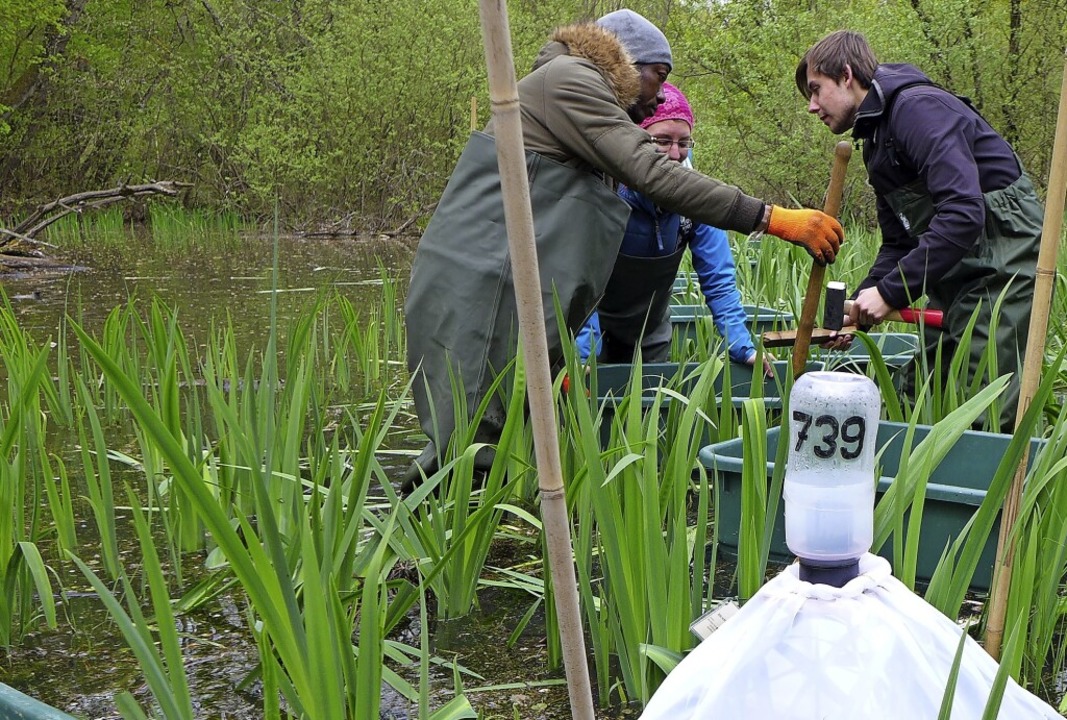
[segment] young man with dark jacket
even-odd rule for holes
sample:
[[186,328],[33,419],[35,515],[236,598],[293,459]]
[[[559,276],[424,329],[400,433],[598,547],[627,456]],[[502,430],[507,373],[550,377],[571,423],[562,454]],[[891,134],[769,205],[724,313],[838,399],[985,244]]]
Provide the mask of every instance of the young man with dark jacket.
[[[775,208],[730,186],[686,168],[657,152],[650,138],[636,123],[651,115],[663,100],[661,87],[672,68],[671,50],[662,32],[639,14],[622,9],[590,22],[558,28],[518,87],[550,353],[555,359],[563,356],[552,295],[556,293],[569,331],[578,331],[603,293],[616,258],[630,210],[614,192],[611,180],[648,194],[658,205],[715,226],[747,233],[759,229],[802,246],[819,262],[832,262],[844,234],[837,221],[816,210]],[[403,480],[409,487],[437,467],[455,430],[457,413],[472,417],[496,377],[515,356],[518,329],[492,122],[483,133],[473,132],[418,247],[406,304],[408,362],[420,424],[431,441]],[[479,423],[473,441],[495,444],[504,421],[504,405],[494,395]],[[466,410],[456,409],[452,389],[462,387]],[[483,453],[478,464],[490,463],[490,453]]]
[[[795,72],[796,85],[809,102],[808,109],[838,135],[851,129],[856,142],[863,142],[863,158],[876,198],[882,245],[866,279],[859,286],[849,319],[866,327],[880,323],[891,310],[904,308],[925,294],[931,307],[945,311],[943,332],[925,328],[927,359],[933,362],[939,341],[942,345],[942,367],[945,372],[976,307],[979,313],[969,346],[969,380],[981,370],[990,377],[1013,373],[1013,380],[1001,402],[1000,429],[1011,431],[1019,392],[1018,375],[1028,332],[1043,211],[1030,180],[1011,146],[990,126],[969,101],[938,86],[912,64],[879,64],[864,35],[842,29],[823,38],[804,55]],[[996,347],[996,369],[981,366],[988,343]],[[915,390],[914,363],[903,378],[908,390]],[[1004,297],[993,337],[992,311],[999,298]]]

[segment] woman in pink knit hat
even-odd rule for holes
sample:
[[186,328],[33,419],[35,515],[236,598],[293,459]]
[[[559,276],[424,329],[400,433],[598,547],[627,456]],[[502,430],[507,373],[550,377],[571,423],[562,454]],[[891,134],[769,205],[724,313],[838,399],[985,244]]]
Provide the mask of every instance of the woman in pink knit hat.
[[[659,207],[647,196],[623,185],[618,193],[632,208],[621,248],[604,296],[597,311],[578,335],[578,348],[584,360],[595,346],[599,362],[630,362],[639,344],[644,362],[666,361],[671,342],[670,301],[673,283],[686,247],[691,251],[693,266],[717,329],[727,344],[730,358],[736,362],[754,364],[757,355],[736,284],[734,263],[725,230],[696,222]],[[693,114],[686,97],[673,84],[663,83],[664,100],[653,115],[640,122],[659,152],[680,163],[686,162],[692,145]]]

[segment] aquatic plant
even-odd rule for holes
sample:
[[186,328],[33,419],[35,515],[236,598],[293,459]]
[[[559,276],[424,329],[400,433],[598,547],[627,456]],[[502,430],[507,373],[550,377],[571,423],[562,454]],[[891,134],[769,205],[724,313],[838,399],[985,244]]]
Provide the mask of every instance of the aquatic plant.
[[236,213],[224,210],[220,211],[183,207],[176,202],[150,202],[147,207],[148,223],[150,228],[152,242],[171,251],[187,251],[207,247],[218,248],[233,245],[239,234],[247,229],[246,225]]
[[[444,467],[410,498],[398,497],[379,461],[389,444],[408,443],[410,405],[398,284],[382,274],[380,301],[362,307],[322,289],[286,324],[274,319],[263,346],[239,348],[230,321],[214,321],[204,341],[192,341],[178,314],[157,301],[134,298],[113,309],[96,338],[79,323],[60,333],[53,352],[21,331],[10,309],[0,310],[0,346],[10,399],[0,415],[5,462],[0,464],[0,493],[12,519],[0,522],[0,548],[16,590],[0,599],[0,621],[10,645],[26,630],[55,623],[48,564],[86,558],[77,521],[87,506],[103,565],[92,569],[115,598],[101,597],[134,642],[158,647],[140,660],[159,703],[181,706],[180,667],[159,624],[168,620],[154,605],[168,594],[176,613],[187,611],[224,586],[250,597],[249,631],[263,653],[257,673],[265,689],[264,715],[369,711],[361,691],[384,679],[429,716],[429,666],[445,662],[430,655],[426,635],[415,649],[389,635],[407,615],[455,617],[476,609],[486,586],[516,588],[531,598],[511,637],[544,630],[550,659],[556,648],[552,590],[542,563],[527,557],[501,568],[488,560],[502,541],[537,549],[536,475],[525,417],[521,367],[507,369],[496,388],[508,404],[508,419],[491,472],[475,473],[472,425],[463,423]],[[675,374],[646,387],[639,362],[627,385],[606,398],[595,365],[589,372],[567,351],[568,392],[559,378],[560,444],[572,513],[580,593],[602,703],[648,698],[670,665],[695,643],[688,623],[715,604],[717,481],[694,460],[702,444],[743,437],[746,489],[735,587],[726,592],[748,598],[765,579],[785,457],[760,458],[758,440],[779,422],[789,378],[733,392],[740,367],[728,362],[711,331],[690,346]],[[1063,409],[1064,365],[1051,351],[1063,347],[1063,330],[1053,327],[1045,383],[967,530],[947,547],[924,595],[950,618],[958,615],[1016,462],[1034,435],[1046,440],[1033,459],[1020,524],[1006,667],[1013,675],[1050,698],[1057,692],[1040,684],[1064,667],[1061,619],[1065,499],[1062,493],[1067,422]],[[907,442],[898,485],[878,506],[878,540],[893,542],[895,571],[907,583],[915,578],[926,479],[957,436],[992,408],[1003,381],[964,384],[958,358],[940,358],[927,368],[929,378],[951,363],[950,382],[930,385],[913,401],[902,398],[875,340],[856,335],[871,356],[866,368],[883,392],[886,419],[935,428],[925,443]],[[793,310],[806,270],[785,244],[767,241],[741,251],[759,256],[755,267],[739,262],[746,301]],[[127,517],[151,530],[167,590],[158,589],[147,550],[124,547]],[[190,556],[207,558],[204,583],[190,588],[181,569]],[[61,453],[43,441],[58,426],[78,449]],[[865,266],[844,255],[830,272],[843,277]],[[114,485],[126,481],[137,496],[119,508]],[[138,618],[133,605],[153,604],[153,617]],[[342,699],[307,700],[342,686]],[[768,486],[765,460],[776,460],[776,469]],[[471,713],[459,698],[449,711]],[[127,574],[145,557],[140,577]],[[762,275],[781,268],[784,280]],[[128,698],[122,711],[137,716]]]
[[[45,524],[28,500],[36,499],[38,487],[32,480],[36,470],[33,464],[45,432],[40,412],[40,385],[44,383],[48,348],[22,353],[12,353],[10,346],[0,348],[7,369],[10,401],[6,414],[0,412],[0,540],[0,647],[7,648],[38,624],[38,611],[50,628],[56,628],[56,611],[51,582],[36,541]],[[26,511],[33,513],[28,519]]]

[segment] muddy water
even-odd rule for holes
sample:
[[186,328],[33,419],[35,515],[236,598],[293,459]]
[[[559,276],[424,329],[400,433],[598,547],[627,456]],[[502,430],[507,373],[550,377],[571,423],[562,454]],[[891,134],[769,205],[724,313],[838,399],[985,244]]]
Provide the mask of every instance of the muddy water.
[[[98,327],[111,309],[134,297],[145,301],[157,296],[179,312],[180,325],[188,334],[206,336],[212,322],[231,318],[240,347],[263,342],[270,309],[274,247],[271,238],[260,237],[239,239],[201,240],[189,247],[162,251],[145,239],[137,239],[119,249],[81,250],[66,257],[77,270],[36,275],[0,275],[0,284],[12,301],[24,329],[53,334],[64,314],[83,319],[90,328]],[[377,282],[383,272],[406,282],[416,242],[386,238],[313,240],[298,238],[281,238],[278,251],[279,327],[309,305],[321,288],[333,286],[356,304],[378,301]]]
[[[266,344],[275,251],[270,237],[197,241],[191,249],[164,251],[149,242],[135,241],[120,249],[92,249],[68,256],[76,271],[0,277],[0,285],[11,301],[22,327],[39,340],[56,336],[65,315],[75,319],[97,335],[108,313],[133,297],[144,303],[156,297],[178,312],[180,326],[192,345],[206,342],[214,323],[232,323],[241,356]],[[8,655],[0,651],[0,681],[82,718],[118,718],[112,698],[118,690],[130,690],[146,708],[151,702],[126,644],[77,570],[59,566],[54,569],[70,593],[60,612],[72,620],[57,632],[35,632]],[[431,624],[433,651],[456,660],[477,675],[464,679],[472,702],[484,718],[562,719],[571,716],[561,672],[548,672],[542,626],[536,620],[511,649],[505,642],[529,605],[529,595],[489,589],[480,594],[481,609],[466,619]],[[278,255],[278,328],[307,309],[322,288],[335,287],[357,306],[379,302],[382,271],[405,284],[416,244],[411,240],[373,239],[316,240],[281,238]],[[225,595],[202,611],[181,617],[187,667],[199,717],[259,718],[261,705],[257,683],[241,683],[256,663],[257,651],[246,631],[241,599]],[[409,718],[414,711],[406,701],[386,691],[383,700],[382,718]],[[451,672],[440,672],[434,679],[436,705],[450,698]],[[636,708],[612,707],[597,714],[609,719],[637,716]],[[419,630],[417,616],[402,631],[402,640],[418,646]],[[407,462],[382,458],[389,472],[399,474]],[[193,562],[184,572],[194,579],[202,570]],[[83,549],[82,558],[98,566],[91,549]],[[90,523],[83,524],[80,537],[90,538]],[[414,428],[397,428],[408,437]],[[501,686],[498,690],[480,691],[485,686]],[[124,560],[136,565],[135,553]]]

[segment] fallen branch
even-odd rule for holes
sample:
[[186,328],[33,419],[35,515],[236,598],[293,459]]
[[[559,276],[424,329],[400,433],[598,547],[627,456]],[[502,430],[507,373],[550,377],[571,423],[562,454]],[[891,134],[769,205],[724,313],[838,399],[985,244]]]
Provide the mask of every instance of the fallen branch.
[[4,254],[0,254],[0,272],[23,271],[35,270],[37,271],[63,268],[68,269],[72,266],[67,262],[48,257]]
[[55,245],[46,242],[33,239],[27,236],[5,228],[0,228],[0,234],[7,235],[27,244],[35,246],[42,246],[55,249]]
[[415,223],[419,218],[436,209],[437,201],[430,205],[423,207],[394,230],[380,233],[382,235],[388,237],[395,237],[400,235]]
[[[66,215],[104,207],[120,201],[151,195],[176,196],[181,189],[191,187],[192,184],[174,181],[161,181],[138,185],[123,185],[105,190],[87,191],[64,197],[40,206],[28,217],[12,230],[0,229],[3,234],[11,236],[23,241],[37,242],[34,237],[44,229]],[[0,241],[0,248],[7,244]]]

